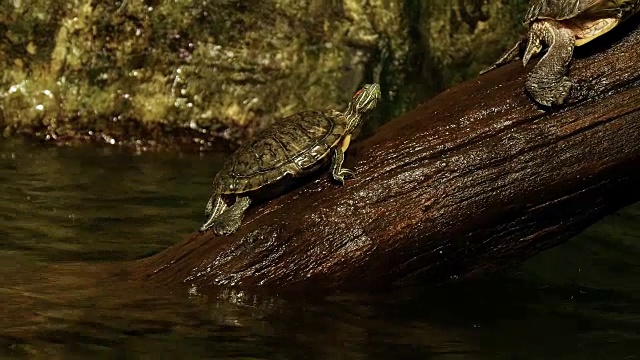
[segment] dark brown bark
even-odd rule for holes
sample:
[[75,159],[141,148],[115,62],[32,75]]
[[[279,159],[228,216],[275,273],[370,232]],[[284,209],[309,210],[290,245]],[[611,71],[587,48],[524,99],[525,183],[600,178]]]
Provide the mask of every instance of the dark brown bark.
[[182,283],[202,288],[218,285],[288,290],[311,289],[362,289],[401,284],[414,279],[439,283],[454,278],[465,278],[523,260],[565,240],[608,213],[640,199],[640,31],[637,18],[590,45],[578,50],[569,74],[576,84],[567,106],[549,113],[542,110],[524,93],[525,71],[518,62],[454,87],[384,127],[347,154],[357,177],[339,188],[324,177],[249,211],[241,229],[231,237],[214,237],[211,233],[195,234],[163,252],[139,262],[136,275],[164,283]]

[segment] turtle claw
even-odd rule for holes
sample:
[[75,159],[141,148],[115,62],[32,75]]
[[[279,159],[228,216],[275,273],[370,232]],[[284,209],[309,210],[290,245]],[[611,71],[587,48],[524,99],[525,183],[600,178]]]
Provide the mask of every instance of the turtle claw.
[[213,228],[214,232],[219,235],[228,235],[234,233],[240,226],[244,217],[244,213],[251,203],[250,197],[243,196],[245,197],[238,197],[234,204],[215,217],[211,218],[205,223],[200,230],[201,232]]
[[573,85],[572,81],[567,77],[564,77],[556,89],[554,101],[554,103],[560,105],[564,103],[565,99],[569,96],[571,89]]
[[353,178],[355,177],[355,173],[352,170],[348,169],[341,169],[340,174],[341,175],[345,178]]
[[219,235],[229,235],[235,232],[239,228],[241,224],[242,218],[234,218],[230,219],[215,221],[212,227],[215,233]]
[[482,75],[489,72],[494,70],[499,67],[498,66],[497,63],[491,66],[484,69],[479,72],[479,75]]
[[554,81],[549,84],[541,84],[531,80],[527,81],[526,88],[536,101],[543,106],[550,107],[557,105],[562,105],[568,96],[573,85],[572,81],[568,77],[564,76],[558,80]]
[[344,180],[348,178],[354,178],[355,176],[354,172],[352,170],[348,169],[340,169],[338,173],[334,173],[333,176],[334,180],[338,181],[342,185],[344,185]]
[[340,183],[342,185],[344,185],[344,177],[341,175],[333,175],[333,179]]

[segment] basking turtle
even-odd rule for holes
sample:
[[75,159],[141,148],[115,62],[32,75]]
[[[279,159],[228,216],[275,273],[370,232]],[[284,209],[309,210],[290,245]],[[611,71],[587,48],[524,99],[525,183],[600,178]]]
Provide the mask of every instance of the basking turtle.
[[607,32],[624,20],[640,10],[640,0],[531,0],[528,11],[525,16],[524,24],[529,26],[529,31],[513,48],[508,51],[492,66],[480,73],[487,72],[518,58],[524,46],[523,64],[526,65],[530,58],[542,50],[543,45],[548,46],[548,52],[531,71],[526,82],[526,88],[536,101],[545,106],[551,106],[563,103],[570,91],[573,82],[566,76],[568,69],[568,65],[572,57],[574,46],[580,46]]
[[351,170],[343,168],[344,153],[350,144],[351,133],[356,129],[366,115],[374,109],[381,96],[379,84],[367,84],[355,94],[346,111],[342,113],[334,110],[301,112],[277,121],[252,140],[240,147],[226,162],[213,181],[214,192],[205,209],[206,221],[199,231],[205,231],[212,227],[217,234],[225,235],[235,232],[240,225],[245,211],[250,205],[252,196],[258,195],[257,190],[265,190],[273,184],[283,182],[286,178],[299,177],[313,172],[331,160],[330,172],[333,179],[344,185],[344,179],[354,175]]

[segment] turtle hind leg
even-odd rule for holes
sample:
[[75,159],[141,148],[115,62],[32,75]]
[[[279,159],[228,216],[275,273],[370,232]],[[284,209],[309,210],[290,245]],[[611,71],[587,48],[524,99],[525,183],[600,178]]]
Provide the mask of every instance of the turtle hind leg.
[[227,207],[227,205],[220,194],[214,194],[209,200],[205,208],[205,215],[206,219],[204,224],[200,227],[199,231],[203,232],[207,230],[212,227],[215,220],[218,216],[224,212]]
[[575,36],[572,31],[555,22],[548,21],[546,22],[534,23],[532,30],[540,34],[542,41],[549,45],[549,49],[545,55],[531,71],[528,76],[526,87],[531,96],[540,104],[549,107],[562,104],[568,96],[573,85],[571,81],[566,75],[568,71],[568,65],[572,58],[575,41]]
[[479,72],[480,76],[481,75],[491,71],[497,68],[505,65],[519,58],[520,53],[523,41],[519,40],[513,47],[507,51],[491,66]]
[[242,197],[237,197],[235,203],[228,208],[213,220],[211,226],[218,235],[228,235],[234,233],[239,228],[244,217],[244,213],[251,203],[251,199],[246,196]]

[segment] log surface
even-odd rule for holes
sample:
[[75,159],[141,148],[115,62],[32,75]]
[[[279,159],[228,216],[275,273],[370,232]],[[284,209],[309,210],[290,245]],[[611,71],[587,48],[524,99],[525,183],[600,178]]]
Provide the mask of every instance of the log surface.
[[640,29],[637,17],[597,41],[578,49],[569,74],[576,84],[567,105],[549,112],[538,107],[523,90],[527,70],[518,61],[450,89],[385,126],[347,153],[347,166],[355,170],[357,178],[347,181],[344,187],[336,186],[324,176],[269,202],[250,209],[239,232],[227,237],[195,233],[174,246],[136,264],[136,276],[149,280],[204,288],[217,285],[284,290],[312,290],[367,289],[397,285],[417,280],[433,283],[466,278],[523,260],[570,237],[607,214],[640,199]]

